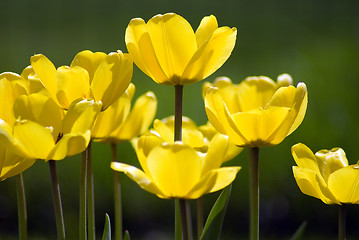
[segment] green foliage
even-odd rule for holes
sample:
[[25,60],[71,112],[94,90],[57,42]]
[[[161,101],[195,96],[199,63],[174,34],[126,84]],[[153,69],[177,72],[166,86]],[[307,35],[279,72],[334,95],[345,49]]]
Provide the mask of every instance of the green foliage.
[[298,240],[303,239],[303,235],[307,225],[307,223],[305,220],[299,227],[290,239],[291,240]]
[[106,212],[105,217],[105,224],[103,233],[102,240],[111,240],[111,229],[110,218],[108,214]]

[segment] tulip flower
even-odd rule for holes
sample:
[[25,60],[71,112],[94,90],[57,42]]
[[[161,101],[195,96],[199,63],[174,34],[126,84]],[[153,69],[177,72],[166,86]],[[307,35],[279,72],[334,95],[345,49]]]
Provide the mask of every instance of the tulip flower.
[[330,150],[321,150],[314,154],[308,147],[301,143],[298,143],[292,147],[292,154],[295,161],[298,166],[294,166],[293,169],[294,176],[299,187],[304,194],[320,199],[327,204],[359,204],[359,191],[357,191],[357,185],[359,178],[359,164],[349,165],[344,150],[340,148],[334,148]]
[[100,110],[100,105],[95,103],[94,101],[78,100],[71,104],[66,114],[55,103],[52,99],[40,93],[36,93],[28,96],[23,95],[18,98],[14,104],[14,112],[16,120],[13,126],[3,121],[0,121],[0,142],[23,157],[50,160],[60,160],[66,157],[82,152],[87,146],[90,140],[91,134],[91,128],[96,116]]
[[31,57],[31,65],[35,73],[56,103],[64,109],[68,109],[72,102],[79,98],[84,99],[93,100],[98,103],[102,103],[102,110],[105,110],[123,94],[127,88],[131,80],[133,68],[132,59],[129,55],[120,51],[111,53],[107,55],[104,53],[92,53],[88,49],[77,54],[73,60],[70,66],[63,66],[56,69],[52,62],[42,54],[38,54]]
[[140,96],[136,101],[131,111],[131,101],[133,97],[135,89],[135,86],[131,83],[125,93],[114,103],[107,109],[99,114],[98,118],[96,119],[92,133],[92,138],[96,141],[115,142],[129,141],[141,134],[150,126],[156,113],[157,107],[157,100],[155,96],[152,92],[148,92]]
[[219,27],[215,16],[211,15],[203,18],[195,33],[186,19],[174,13],[168,13],[163,15],[157,15],[150,19],[146,24],[142,18],[135,18],[131,20],[126,30],[125,38],[127,49],[134,59],[135,64],[147,75],[152,78],[155,82],[165,85],[186,85],[200,81],[209,76],[222,66],[229,57],[235,45],[237,31],[236,28],[223,27]]
[[143,171],[137,168],[123,163],[115,162],[111,164],[112,169],[123,172],[145,190],[156,195],[161,198],[196,199],[207,193],[215,192],[227,186],[234,180],[237,173],[241,167],[220,167],[227,150],[228,144],[227,136],[220,135],[216,136],[209,146],[207,153],[201,153],[197,151],[190,146],[182,142],[166,143],[160,137],[151,135],[152,136],[143,136],[138,140],[136,152]]
[[249,77],[239,84],[232,84],[231,80],[227,78],[218,78],[213,85],[208,83],[204,86],[205,94],[205,109],[210,122],[219,132],[228,136],[237,146],[258,147],[276,145],[283,141],[285,137],[292,133],[301,123],[304,117],[307,106],[307,89],[305,83],[299,83],[297,87],[291,86],[292,79],[289,75],[283,74],[278,77],[277,83],[267,77]]

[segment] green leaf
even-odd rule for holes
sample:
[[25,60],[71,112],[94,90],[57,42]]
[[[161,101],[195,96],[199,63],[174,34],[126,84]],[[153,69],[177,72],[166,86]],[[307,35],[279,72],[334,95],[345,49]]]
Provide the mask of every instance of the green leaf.
[[111,240],[111,227],[109,215],[106,212],[105,219],[105,224],[103,233],[102,240]]
[[130,240],[130,235],[128,231],[129,230],[126,230],[124,236],[124,240]]
[[231,185],[230,185],[224,189],[220,195],[212,208],[212,209],[208,217],[205,225],[200,239],[203,240],[207,240],[220,239],[220,236],[224,218],[225,212],[227,207],[230,194],[231,190]]
[[303,234],[307,225],[307,223],[308,222],[304,221],[302,223],[290,239],[291,240],[298,240],[303,239]]

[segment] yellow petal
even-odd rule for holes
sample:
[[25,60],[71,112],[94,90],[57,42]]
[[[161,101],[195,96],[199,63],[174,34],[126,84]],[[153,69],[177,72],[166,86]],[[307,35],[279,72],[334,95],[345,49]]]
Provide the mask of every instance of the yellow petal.
[[22,71],[21,76],[23,78],[29,82],[29,93],[36,93],[42,91],[46,91],[46,90],[38,77],[34,71],[31,65],[27,67]]
[[131,105],[131,100],[126,92],[121,97],[108,108],[104,112],[100,112],[95,122],[94,127],[92,131],[92,137],[96,139],[101,140],[101,139],[105,140],[110,137],[110,136],[123,122],[127,117],[130,111]]
[[80,133],[70,133],[63,135],[63,137],[57,142],[55,147],[52,150],[45,160],[61,160],[68,156],[70,156],[83,152],[87,147],[89,143],[91,137],[91,133],[88,129],[87,131]]
[[135,137],[141,134],[148,129],[154,118],[156,113],[157,107],[157,100],[153,92],[148,92],[145,94],[140,96],[137,100],[129,115],[125,121],[111,136],[112,136],[118,139],[125,140],[130,140]]
[[218,134],[217,134],[210,143],[208,147],[207,156],[206,154],[205,160],[202,171],[202,176],[203,176],[208,172],[214,169],[215,169],[219,168],[224,161],[224,158],[228,148],[228,137],[224,135]]
[[329,151],[327,150],[321,150],[316,153],[315,156],[317,160],[320,171],[325,181],[327,181],[329,176],[334,172],[340,169],[348,166],[348,161],[345,155],[345,153],[343,149],[339,148],[334,148]]
[[210,39],[199,47],[191,59],[186,67],[182,76],[183,81],[183,85],[188,84],[199,81],[209,76],[222,66],[229,57],[234,48],[237,32],[236,28],[222,27],[215,30]]
[[153,126],[155,131],[154,135],[155,134],[162,138],[165,142],[172,143],[174,142],[174,136],[173,127],[168,126],[163,122],[161,120],[155,119],[153,123]]
[[71,103],[75,100],[79,98],[89,98],[90,92],[89,77],[88,72],[84,69],[78,66],[70,67],[64,66],[57,69],[57,81],[58,85],[57,94],[57,98],[60,104],[66,109],[68,109]]
[[52,133],[55,139],[55,141],[62,128],[62,121],[64,114],[62,109],[50,98],[46,96],[41,93],[35,93],[28,96],[22,96],[17,99],[14,105],[14,111],[15,117],[26,120],[30,120],[38,123],[45,127],[48,127],[52,129]]
[[21,173],[30,167],[34,164],[36,160],[34,159],[27,159],[20,156],[2,147],[0,147],[0,181],[2,181],[13,176],[17,175]]
[[218,27],[218,25],[216,17],[213,15],[209,15],[211,16],[207,16],[202,19],[200,24],[196,31],[195,36],[196,36],[197,48],[199,48],[204,42],[208,41],[213,33]]
[[202,164],[202,160],[193,149],[179,142],[176,143],[163,145],[155,148],[149,153],[147,160],[148,169],[154,181],[164,194],[169,198],[181,198],[186,196],[189,192],[197,183],[200,179]]
[[297,129],[303,120],[306,112],[308,101],[308,95],[306,86],[304,83],[300,83],[297,85],[297,89],[296,94],[294,99],[294,103],[292,108],[295,111],[291,110],[296,113],[295,116],[296,116],[288,135],[290,134]]
[[30,60],[31,62],[31,66],[43,85],[47,90],[52,98],[57,104],[57,96],[56,98],[57,90],[56,68],[48,58],[41,54],[37,54],[37,55],[32,56]]
[[118,99],[126,90],[132,78],[133,66],[132,57],[128,54],[124,54],[120,51],[116,53],[110,53],[105,59],[99,66],[94,75],[93,80],[91,84],[91,89],[94,97],[96,101],[101,101],[103,105],[103,110],[107,109],[110,105]]
[[82,101],[77,100],[72,103],[69,108],[66,115],[63,120],[62,129],[62,133],[66,134],[69,133],[81,133],[86,131],[92,129],[95,120],[101,108],[101,104],[99,104],[93,101],[82,100]]
[[123,172],[131,179],[135,182],[142,188],[147,191],[154,194],[159,195],[164,197],[164,195],[162,192],[156,185],[150,177],[149,177],[142,171],[133,166],[117,162],[112,162],[111,164],[111,168],[116,171]]
[[216,181],[209,192],[209,193],[214,192],[220,190],[224,188],[233,182],[236,176],[236,175],[241,168],[242,167],[223,167],[223,168],[212,170],[211,173],[215,173],[216,175]]
[[350,203],[348,204],[358,203],[359,199],[359,169],[358,165],[352,165],[347,167],[340,169],[331,174],[328,179],[328,187],[338,199],[342,203]]
[[94,75],[95,72],[98,67],[102,61],[106,58],[107,54],[102,52],[97,52],[93,53],[93,52],[89,50],[86,50],[79,52],[74,58],[70,66],[72,67],[75,66],[79,66],[87,70],[89,77],[90,84],[92,82]]
[[157,15],[150,19],[147,24],[147,28],[151,39],[154,51],[161,67],[173,84],[180,84],[179,79],[188,63],[195,52],[197,47],[195,35],[191,26],[183,17],[173,13],[169,13],[164,15]]
[[22,121],[20,122],[16,122],[14,126],[14,136],[25,149],[31,154],[32,158],[43,159],[47,159],[48,155],[55,145],[55,141],[54,141],[52,133],[51,128],[46,128],[39,124],[35,122],[29,121]]
[[334,196],[321,176],[318,176],[318,173],[310,169],[304,168],[300,168],[294,165],[293,170],[294,176],[299,187],[302,192],[307,195],[320,199],[325,203],[328,204],[332,204],[334,203],[339,204],[339,203],[338,199]]
[[299,168],[305,168],[310,169],[314,171],[319,174],[320,174],[320,170],[319,169],[317,160],[315,156],[311,150],[305,145],[301,143],[299,143],[291,147],[291,152],[294,159]]
[[210,122],[217,131],[225,135],[229,136],[230,140],[236,144],[236,145],[240,146],[244,145],[247,141],[244,136],[240,133],[233,122],[230,117],[226,106],[224,103],[220,93],[217,88],[210,88],[207,92],[205,99],[205,108],[207,116]]
[[275,82],[271,79],[263,76],[257,77],[249,77],[247,78],[239,84],[236,93],[237,100],[240,107],[240,111],[245,112],[250,111],[254,109],[261,108],[265,108],[277,89]]

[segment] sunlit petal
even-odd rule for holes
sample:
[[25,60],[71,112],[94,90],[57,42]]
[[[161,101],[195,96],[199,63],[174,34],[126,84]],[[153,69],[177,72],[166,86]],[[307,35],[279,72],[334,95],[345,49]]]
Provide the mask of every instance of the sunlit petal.
[[79,52],[74,58],[70,66],[72,67],[74,66],[78,66],[84,68],[88,72],[89,78],[90,83],[91,83],[94,76],[94,74],[96,70],[102,61],[106,58],[107,54],[106,54],[102,52],[93,52],[89,50],[86,50]]

